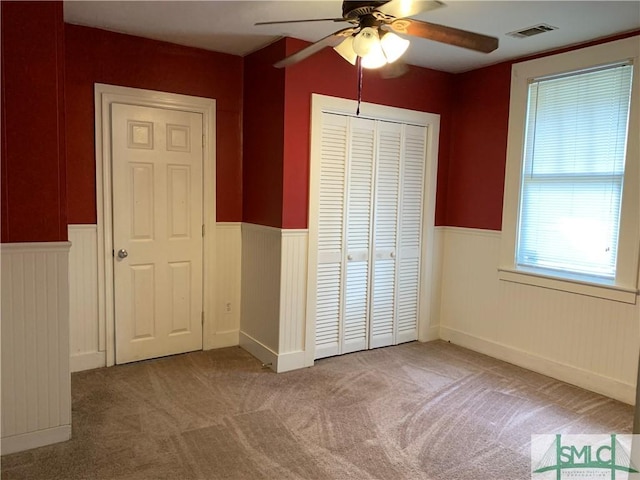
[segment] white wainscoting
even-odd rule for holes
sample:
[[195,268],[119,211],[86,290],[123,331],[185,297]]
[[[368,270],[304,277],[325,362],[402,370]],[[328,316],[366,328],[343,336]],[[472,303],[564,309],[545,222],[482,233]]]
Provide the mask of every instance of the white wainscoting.
[[[106,366],[106,326],[99,323],[98,306],[98,290],[97,225],[69,225],[69,239],[72,243],[69,258],[70,304],[70,347],[72,372]],[[238,346],[239,341],[241,274],[241,223],[219,222],[216,226],[216,266],[214,276],[215,280],[212,305],[216,306],[211,315],[206,311],[204,349]]]
[[307,260],[308,250],[308,230],[286,230],[265,226],[242,223],[242,298],[240,340],[240,345],[278,373],[305,367],[306,299]]
[[445,230],[440,227],[436,227],[432,238],[432,246],[427,245],[425,249],[427,252],[425,259],[427,262],[431,259],[431,265],[425,265],[422,270],[421,286],[423,291],[420,298],[420,315],[418,329],[418,341],[425,342],[436,340],[440,338],[440,327],[439,323],[440,311],[440,304],[442,293],[442,274]]
[[444,227],[444,250],[442,270],[442,289],[440,313],[440,334],[443,339],[506,361],[617,399],[630,404],[635,403],[635,388],[640,336],[640,306],[549,289],[498,280],[497,269],[499,259],[501,232],[448,227]]
[[278,348],[279,338],[281,266],[281,233],[279,228],[243,223],[242,228],[242,262],[241,317],[239,342],[241,346],[274,370],[277,369]]
[[67,440],[71,437],[71,401],[69,355],[69,242],[1,244],[1,292],[2,401],[2,432],[1,453],[6,454]]
[[209,342],[205,342],[205,348],[218,348],[239,345],[240,318],[241,314],[241,273],[242,239],[241,222],[217,222],[216,227],[216,282],[214,322],[215,326],[211,330]]
[[306,300],[307,296],[308,234],[308,230],[281,230],[281,278],[280,301],[280,327],[277,371],[282,372],[304,367],[305,363]]
[[70,367],[73,372],[106,366],[105,341],[105,326],[99,324],[98,307],[98,281],[97,225],[68,225],[68,233],[71,246],[69,257],[70,327]]

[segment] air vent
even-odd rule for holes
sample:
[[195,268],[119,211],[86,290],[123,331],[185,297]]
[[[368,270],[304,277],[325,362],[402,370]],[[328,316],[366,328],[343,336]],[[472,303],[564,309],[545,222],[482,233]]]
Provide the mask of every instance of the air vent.
[[559,28],[546,24],[540,24],[534,26],[528,27],[520,30],[507,33],[507,35],[517,38],[525,38],[548,32]]

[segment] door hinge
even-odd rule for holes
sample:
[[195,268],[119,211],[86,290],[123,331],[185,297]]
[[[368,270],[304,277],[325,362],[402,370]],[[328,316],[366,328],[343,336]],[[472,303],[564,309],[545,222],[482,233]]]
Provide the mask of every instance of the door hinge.
[[202,135],[202,146],[205,147],[206,145],[206,136],[204,135]]
[[206,236],[205,235],[205,226],[203,223],[202,228],[202,237]]
[[204,325],[204,312],[201,312],[201,324]]

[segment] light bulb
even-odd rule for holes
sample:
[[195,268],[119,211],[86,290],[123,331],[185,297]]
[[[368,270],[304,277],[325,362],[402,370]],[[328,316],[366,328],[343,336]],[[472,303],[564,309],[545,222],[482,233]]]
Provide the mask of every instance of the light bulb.
[[391,32],[385,32],[382,36],[380,43],[385,56],[388,63],[393,63],[404,54],[409,46],[410,41],[399,36]]
[[353,49],[357,55],[361,57],[365,57],[369,52],[374,45],[379,45],[379,36],[376,28],[369,27],[365,27],[354,37],[353,44]]
[[348,61],[353,65],[356,63],[357,55],[353,48],[354,36],[349,36],[337,46],[333,47],[335,51],[341,55],[344,59]]
[[379,68],[383,66],[387,63],[387,59],[385,55],[381,46],[380,42],[376,42],[370,49],[367,55],[363,56],[361,62],[363,68],[374,69]]

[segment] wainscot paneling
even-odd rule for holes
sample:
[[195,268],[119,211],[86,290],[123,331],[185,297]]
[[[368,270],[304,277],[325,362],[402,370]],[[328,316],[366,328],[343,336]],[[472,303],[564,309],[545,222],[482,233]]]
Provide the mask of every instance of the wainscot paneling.
[[241,273],[242,239],[241,222],[218,222],[216,226],[216,280],[215,303],[216,307],[214,320],[215,325],[210,336],[210,343],[204,347],[217,348],[239,345],[239,334],[241,310]]
[[277,369],[278,344],[279,340],[281,265],[281,233],[279,228],[243,223],[242,230],[241,318],[239,344],[264,363],[273,369]]
[[304,367],[306,318],[308,235],[308,230],[281,230],[281,270],[279,351],[277,371],[281,372]]
[[71,437],[71,401],[69,355],[69,242],[1,244],[1,287],[2,407],[2,455],[67,440]]
[[99,324],[98,309],[98,290],[97,225],[68,225],[68,234],[71,247],[69,255],[69,284],[70,300],[69,309],[70,331],[70,366],[72,372],[84,370],[106,366],[105,343],[105,331],[104,326]]
[[[106,366],[106,327],[99,323],[98,308],[98,288],[97,227],[93,225],[69,225],[69,238],[72,244],[69,259],[70,307],[70,338],[71,372]],[[213,300],[208,304],[216,306],[211,312],[205,312],[204,349],[238,346],[239,341],[241,274],[241,223],[218,222],[214,233],[216,254],[212,290],[210,294]]]
[[276,372],[282,372],[305,367],[306,297],[308,242],[308,230],[286,230],[265,226],[242,223],[242,273],[240,337],[240,345]]
[[639,329],[640,307],[635,305],[499,280],[497,273],[501,237],[500,232],[446,227],[444,235],[444,245],[440,318],[440,335],[444,339],[481,352],[631,404],[635,402],[635,387],[640,335]]
[[425,257],[427,262],[432,261],[423,266],[423,276],[421,280],[422,290],[420,300],[419,341],[424,342],[436,340],[440,338],[440,329],[439,320],[441,307],[440,303],[442,294],[442,274],[445,230],[441,227],[436,227],[431,238],[431,245],[426,245],[426,253]]

